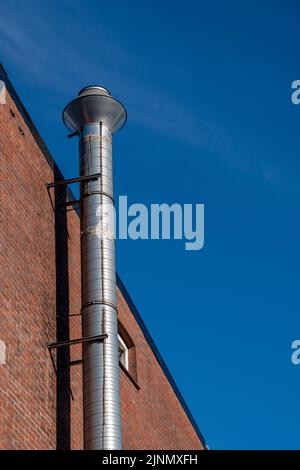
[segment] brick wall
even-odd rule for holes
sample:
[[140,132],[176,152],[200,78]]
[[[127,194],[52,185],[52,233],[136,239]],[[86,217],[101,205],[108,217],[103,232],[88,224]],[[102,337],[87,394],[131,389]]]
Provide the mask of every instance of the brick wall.
[[[80,298],[80,253],[79,220],[76,211],[53,213],[44,183],[62,178],[55,164],[50,165],[32,133],[18,109],[15,99],[8,95],[6,105],[0,105],[0,159],[1,163],[0,214],[0,339],[6,343],[6,365],[0,365],[0,449],[82,449],[82,384],[81,365],[76,362],[81,359],[81,345],[58,351],[57,356],[57,378],[47,349],[48,342],[81,337]],[[131,341],[130,358],[131,377],[120,368],[123,435],[124,449],[188,449],[203,448],[198,437],[137,322],[119,290],[118,295],[119,317],[121,328]],[[67,197],[63,189],[53,194],[56,206]]]

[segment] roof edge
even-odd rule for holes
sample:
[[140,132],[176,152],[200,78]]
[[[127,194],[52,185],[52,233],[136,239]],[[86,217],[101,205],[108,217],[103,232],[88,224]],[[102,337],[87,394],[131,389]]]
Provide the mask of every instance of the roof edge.
[[139,326],[142,331],[145,338],[156,358],[163,371],[171,386],[176,396],[184,411],[192,425],[200,441],[206,450],[207,446],[205,439],[198,426],[174,379],[166,364],[153,339],[136,306],[117,272],[117,284],[128,306]]
[[[48,148],[35,125],[26,109],[16,91],[10,80],[6,71],[0,62],[0,79],[4,81],[7,89],[9,93],[13,99],[18,109],[31,133],[45,158],[53,172],[55,173],[57,179],[65,180],[65,179],[62,173],[54,159],[51,154]],[[70,201],[76,199],[71,189],[67,185],[67,196]],[[79,214],[79,210],[78,207],[74,207],[75,211]]]

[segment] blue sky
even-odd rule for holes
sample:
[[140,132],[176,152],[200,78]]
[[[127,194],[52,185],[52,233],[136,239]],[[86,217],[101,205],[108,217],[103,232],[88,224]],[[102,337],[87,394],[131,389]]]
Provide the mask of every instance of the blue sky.
[[133,1],[10,1],[0,10],[0,59],[66,178],[78,174],[77,142],[66,138],[67,132],[61,121],[61,111],[84,85],[98,83],[107,87],[127,106],[128,123],[114,139],[115,195],[127,195],[129,203],[205,203],[205,248],[199,252],[185,251],[183,241],[119,241],[117,247],[118,271],[141,313],[211,448],[226,449],[299,448],[299,408],[300,368],[290,362],[292,340],[300,339],[299,300],[300,107],[291,104],[291,82],[300,78],[299,57],[299,22],[300,6],[297,1],[207,2]]

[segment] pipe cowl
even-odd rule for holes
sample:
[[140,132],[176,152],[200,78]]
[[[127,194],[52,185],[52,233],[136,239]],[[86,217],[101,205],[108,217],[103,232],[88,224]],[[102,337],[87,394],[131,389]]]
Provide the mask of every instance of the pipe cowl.
[[95,123],[103,123],[113,133],[120,129],[125,124],[127,117],[126,109],[119,101],[112,97],[109,91],[105,88],[101,86],[89,86],[81,89],[77,97],[67,105],[63,112],[63,121],[67,128],[73,132],[79,132],[84,126]]

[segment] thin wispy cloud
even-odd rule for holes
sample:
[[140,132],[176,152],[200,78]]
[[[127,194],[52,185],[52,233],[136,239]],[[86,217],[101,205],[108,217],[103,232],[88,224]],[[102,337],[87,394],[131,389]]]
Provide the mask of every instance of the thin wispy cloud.
[[[68,23],[62,33],[60,24],[46,22],[45,10],[41,10],[37,2],[29,2],[30,6],[12,2],[12,8],[3,9],[0,20],[1,55],[7,63],[12,64],[19,72],[22,79],[30,82],[38,90],[45,90],[65,101],[66,94],[71,98],[77,85],[97,81],[99,76],[103,83],[109,83],[125,101],[132,121],[154,132],[179,141],[183,144],[196,149],[203,158],[208,153],[215,155],[236,171],[249,174],[274,187],[289,187],[279,168],[261,159],[250,156],[246,144],[242,150],[236,143],[234,138],[216,118],[213,122],[200,112],[196,114],[183,102],[168,92],[156,86],[152,87],[135,78],[134,71],[138,66],[138,59],[132,56],[128,50],[101,25],[91,24],[89,41],[83,41],[84,30],[83,25],[89,18],[82,18],[81,5],[77,1],[66,0],[58,2],[63,12],[68,14]],[[95,39],[102,51],[90,49],[90,43]],[[16,16],[15,11],[16,5],[25,11]]]

